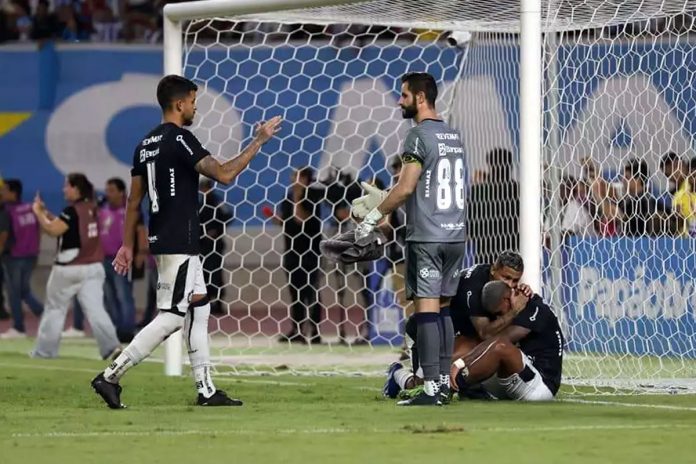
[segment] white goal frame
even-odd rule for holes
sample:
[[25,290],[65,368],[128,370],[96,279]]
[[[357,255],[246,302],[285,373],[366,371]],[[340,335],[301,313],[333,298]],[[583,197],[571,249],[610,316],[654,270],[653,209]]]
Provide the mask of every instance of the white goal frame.
[[[543,96],[542,73],[542,29],[541,0],[520,0],[520,136],[520,176],[524,181],[520,186],[520,250],[525,263],[525,281],[537,292],[541,292],[542,262],[542,211],[541,186],[542,160],[541,156],[542,134],[542,102]],[[183,74],[183,55],[182,22],[195,19],[233,16],[328,6],[345,5],[360,3],[365,0],[205,0],[175,4],[169,4],[164,7],[164,74]],[[165,346],[165,374],[169,376],[181,376],[183,369],[183,337],[178,333],[168,337]],[[486,0],[480,2],[480,12],[486,13]],[[316,19],[308,15],[305,23],[317,23]]]

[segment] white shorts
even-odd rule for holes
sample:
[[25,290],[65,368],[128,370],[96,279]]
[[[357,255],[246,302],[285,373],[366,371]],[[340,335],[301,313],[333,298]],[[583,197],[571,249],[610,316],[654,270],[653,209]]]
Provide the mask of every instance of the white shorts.
[[512,376],[502,379],[495,375],[481,383],[485,390],[497,399],[506,399],[526,401],[546,401],[553,400],[554,396],[543,381],[541,375],[526,355],[520,351],[524,365],[530,369],[535,375],[531,380],[526,382],[520,378],[519,374],[513,374]]
[[207,291],[203,275],[202,264],[198,256],[188,255],[155,255],[158,273],[157,292],[157,309],[172,312],[185,316],[193,295],[206,295]]

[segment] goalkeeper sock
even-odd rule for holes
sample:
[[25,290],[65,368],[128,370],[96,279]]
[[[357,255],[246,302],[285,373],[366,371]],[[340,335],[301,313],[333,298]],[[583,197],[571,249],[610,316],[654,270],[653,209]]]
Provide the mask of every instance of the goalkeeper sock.
[[197,391],[206,398],[212,397],[216,390],[210,374],[210,362],[208,332],[208,321],[210,313],[210,306],[207,297],[191,304],[185,318],[184,325],[184,335],[186,342],[194,379]]
[[181,328],[183,321],[181,316],[168,312],[161,312],[151,322],[136,335],[132,341],[116,359],[105,369],[104,374],[105,379],[112,383],[117,383],[122,376],[132,367],[136,365],[151,354],[158,345],[162,343],[167,337]]
[[415,318],[417,325],[417,338],[416,343],[418,351],[420,365],[423,370],[424,378],[426,381],[426,392],[430,395],[437,393],[437,386],[434,387],[434,393],[430,393],[433,389],[427,386],[429,382],[433,382],[435,385],[439,384],[440,363],[439,365],[440,342],[439,313],[416,313]]
[[409,369],[404,367],[394,372],[394,379],[401,389],[408,389],[407,384],[410,379],[414,376],[413,372]]
[[443,383],[443,377],[445,376],[449,377],[452,356],[454,348],[454,330],[449,307],[443,307],[440,311],[439,318],[440,340],[439,366],[440,382]]

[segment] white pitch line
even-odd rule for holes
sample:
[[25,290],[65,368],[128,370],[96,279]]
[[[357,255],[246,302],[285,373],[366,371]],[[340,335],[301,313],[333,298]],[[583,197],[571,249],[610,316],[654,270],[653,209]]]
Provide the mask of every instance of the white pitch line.
[[593,400],[573,399],[568,398],[558,400],[562,402],[585,404],[615,406],[635,408],[642,408],[657,409],[681,411],[687,411],[696,412],[696,407],[681,406],[646,403],[631,403],[608,401]]
[[[280,429],[270,431],[279,434],[337,434],[360,433],[422,433],[426,434],[453,433],[523,433],[588,431],[609,430],[672,429],[676,428],[691,429],[696,427],[679,424],[648,424],[642,425],[628,424],[622,425],[615,425],[562,426],[554,427],[490,427],[470,428],[464,427],[460,430],[453,429],[452,431],[425,428],[421,429],[407,430],[402,428],[392,429],[358,429],[336,428],[296,429]],[[50,438],[62,439],[67,438],[88,438],[146,436],[165,437],[169,436],[224,435],[243,435],[268,434],[269,430],[230,429],[222,430],[150,430],[137,431],[75,432],[19,433],[12,433],[11,438],[45,439]]]

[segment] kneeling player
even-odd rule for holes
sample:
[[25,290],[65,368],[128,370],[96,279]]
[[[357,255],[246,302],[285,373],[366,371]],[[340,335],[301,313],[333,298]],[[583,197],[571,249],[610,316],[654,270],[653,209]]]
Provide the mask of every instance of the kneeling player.
[[499,336],[481,343],[469,353],[453,362],[451,371],[452,387],[456,390],[481,383],[485,390],[498,399],[509,399],[531,401],[543,401],[553,399],[560,387],[564,339],[556,317],[540,296],[534,295],[530,298],[521,293],[510,289],[504,282],[494,281],[485,285],[482,294],[482,306],[491,313],[507,313],[522,308],[509,327],[502,331]]
[[[499,255],[494,264],[479,264],[463,271],[458,284],[457,292],[450,305],[454,331],[456,335],[452,360],[457,359],[470,351],[481,342],[496,335],[511,323],[516,314],[493,314],[485,310],[480,303],[483,287],[489,282],[495,280],[503,281],[512,288],[518,288],[531,297],[531,288],[519,282],[524,270],[522,257],[517,253],[507,250]],[[388,377],[384,389],[384,396],[395,398],[402,389],[411,389],[423,382],[417,377],[419,362],[415,341],[417,336],[415,322],[411,316],[406,324],[406,333],[414,342],[412,349],[412,369],[397,362],[391,364],[388,370]]]

